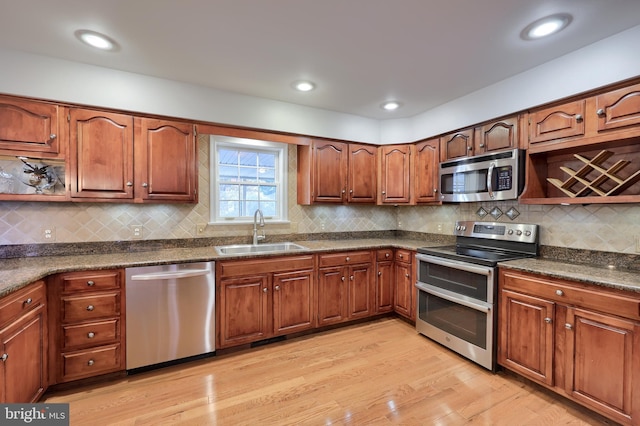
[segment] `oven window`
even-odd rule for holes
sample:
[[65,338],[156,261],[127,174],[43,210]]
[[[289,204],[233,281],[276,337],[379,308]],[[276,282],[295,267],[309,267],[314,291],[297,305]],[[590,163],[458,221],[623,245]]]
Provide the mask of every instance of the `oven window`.
[[423,291],[418,291],[419,303],[418,315],[421,320],[435,327],[483,349],[487,349],[487,329],[489,317],[488,314],[441,298],[427,293]]
[[419,262],[418,281],[422,282],[463,295],[479,300],[488,302],[488,280],[487,276],[450,267],[433,264],[422,260]]

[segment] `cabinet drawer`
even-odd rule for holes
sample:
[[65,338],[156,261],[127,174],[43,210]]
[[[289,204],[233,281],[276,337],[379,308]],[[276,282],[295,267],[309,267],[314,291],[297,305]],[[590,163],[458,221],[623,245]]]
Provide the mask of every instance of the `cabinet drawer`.
[[640,297],[623,294],[594,285],[581,284],[558,279],[547,279],[534,275],[528,275],[509,271],[505,271],[502,286],[507,289],[518,291],[566,305],[592,309],[635,320],[640,319]]
[[70,296],[62,298],[62,313],[61,317],[63,322],[71,322],[91,320],[104,317],[117,316],[120,314],[120,292],[113,292],[111,293],[104,293],[96,295],[78,296]]
[[106,346],[68,353],[62,353],[62,359],[63,368],[62,375],[63,381],[79,379],[85,377],[90,377],[106,373],[120,370],[122,365],[121,358],[121,348],[119,344]]
[[408,250],[398,249],[397,251],[396,249],[395,260],[397,261],[407,263],[412,263],[412,252]]
[[32,309],[44,303],[46,296],[45,289],[43,281],[39,281],[31,285],[5,297],[0,300],[0,328],[18,318]]
[[82,291],[92,291],[119,288],[120,286],[120,271],[93,271],[90,273],[79,273],[65,274],[62,279],[62,292],[66,293]]
[[119,320],[114,319],[112,320],[76,325],[71,325],[63,326],[63,347],[67,348],[92,345],[93,346],[100,345],[118,340],[120,336],[120,329]]
[[381,249],[383,250],[378,250],[376,253],[376,257],[377,261],[393,260],[394,258],[392,249]]
[[346,252],[334,254],[327,254],[319,256],[319,267],[324,267],[344,265],[363,263],[371,263],[373,259],[372,252],[368,251],[356,251],[354,252]]

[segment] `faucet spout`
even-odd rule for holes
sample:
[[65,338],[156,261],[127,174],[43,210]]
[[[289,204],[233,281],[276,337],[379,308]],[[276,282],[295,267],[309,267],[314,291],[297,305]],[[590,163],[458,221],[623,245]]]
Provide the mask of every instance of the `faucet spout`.
[[258,235],[257,225],[259,225],[262,229],[265,225],[263,213],[260,209],[256,209],[254,213],[253,234],[253,245],[257,245],[259,241],[266,239],[263,229],[262,234],[263,235]]

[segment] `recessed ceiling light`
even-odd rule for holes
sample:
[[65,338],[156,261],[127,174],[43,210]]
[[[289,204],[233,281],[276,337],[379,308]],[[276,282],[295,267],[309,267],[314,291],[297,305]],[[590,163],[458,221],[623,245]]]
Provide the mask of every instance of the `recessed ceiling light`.
[[111,51],[116,50],[117,44],[111,39],[109,37],[94,31],[86,30],[79,30],[74,33],[78,39],[84,43],[92,47],[102,50]]
[[388,111],[393,111],[397,109],[401,106],[401,103],[397,101],[388,101],[381,104],[381,108]]
[[293,87],[297,90],[302,92],[306,92],[314,90],[316,86],[313,82],[307,81],[297,81],[293,83]]
[[549,16],[538,20],[528,25],[521,33],[521,37],[526,40],[532,40],[542,38],[558,32],[565,28],[573,20],[571,15],[562,13]]

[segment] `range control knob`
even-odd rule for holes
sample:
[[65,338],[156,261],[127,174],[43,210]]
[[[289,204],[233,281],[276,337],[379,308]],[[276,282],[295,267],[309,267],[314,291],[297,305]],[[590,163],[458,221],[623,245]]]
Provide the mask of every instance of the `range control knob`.
[[514,231],[512,230],[514,229],[508,229],[507,233],[508,235],[512,235]]
[[527,230],[526,232],[525,230],[525,236],[531,236],[532,232],[531,234],[531,231]]
[[517,230],[516,233],[516,235],[520,236],[522,235],[522,231],[521,230]]

